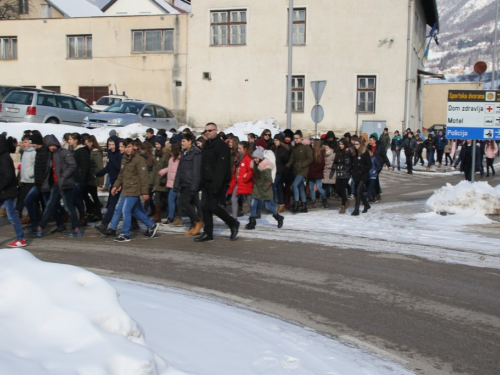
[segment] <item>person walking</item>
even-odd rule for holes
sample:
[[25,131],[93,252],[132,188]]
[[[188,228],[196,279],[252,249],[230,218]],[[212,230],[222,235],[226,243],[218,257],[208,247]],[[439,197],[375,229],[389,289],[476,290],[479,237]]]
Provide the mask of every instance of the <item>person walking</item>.
[[341,197],[341,207],[339,211],[340,214],[344,214],[349,202],[347,198],[347,188],[351,175],[352,156],[351,151],[348,146],[348,142],[344,139],[340,139],[338,143],[338,148],[335,154],[333,169],[330,173],[329,179],[333,177],[333,171],[336,175],[336,183],[335,185],[337,194]]
[[397,163],[397,170],[400,171],[400,155],[403,141],[398,130],[397,129],[394,133],[394,137],[392,138],[391,145],[391,149],[393,157],[392,158],[392,165],[396,170],[396,161]]
[[375,182],[376,199],[379,201],[381,200],[382,189],[380,183],[380,174],[384,165],[386,165],[389,172],[391,169],[391,165],[389,160],[387,156],[387,150],[384,146],[382,142],[378,140],[372,135],[369,138],[369,143],[368,147],[372,151],[382,167],[378,172]]
[[156,136],[154,141],[153,166],[152,172],[149,178],[150,178],[149,185],[152,186],[153,198],[155,209],[154,216],[152,220],[153,222],[157,223],[161,222],[161,208],[163,200],[168,200],[166,177],[162,177],[158,172],[163,169],[168,167],[170,156],[170,152],[165,148],[166,138],[162,136]]
[[289,160],[290,154],[289,146],[284,143],[282,134],[276,134],[273,139],[274,144],[271,149],[274,152],[276,161],[276,174],[273,185],[273,199],[277,202],[278,206],[278,213],[281,213],[285,211],[285,204],[283,191],[285,187],[285,181],[287,170],[286,164],[287,164]]
[[205,127],[205,132],[207,139],[202,152],[201,165],[202,203],[202,207],[204,226],[204,232],[193,240],[196,242],[208,242],[213,241],[213,214],[217,216],[230,228],[230,240],[236,239],[240,224],[238,220],[232,217],[219,204],[221,198],[226,196],[227,191],[226,187],[229,183],[231,179],[231,158],[229,146],[218,136],[216,123],[208,122]]
[[294,197],[294,203],[292,209],[292,213],[307,213],[307,208],[305,187],[305,183],[309,170],[309,166],[313,160],[313,155],[311,147],[304,145],[303,140],[302,132],[298,129],[294,135],[295,144],[291,153],[288,163],[286,164],[287,168],[293,167],[294,179],[292,184],[292,188]]
[[492,176],[495,176],[495,171],[493,165],[494,160],[498,153],[498,146],[496,142],[492,140],[487,140],[489,141],[486,141],[485,149],[486,165],[487,170],[486,177],[489,177],[490,175],[489,171],[492,170]]
[[87,193],[91,198],[92,206],[87,208],[87,212],[90,212],[88,222],[102,221],[102,215],[101,213],[102,205],[99,199],[97,190],[99,186],[102,186],[104,181],[102,177],[95,176],[95,173],[103,168],[103,155],[99,143],[94,135],[83,135],[84,142],[90,151],[90,178],[86,186]]
[[438,134],[435,138],[435,142],[437,154],[438,167],[442,167],[442,160],[445,150],[445,148],[447,144],[447,140],[443,130],[438,130]]
[[362,138],[358,138],[353,144],[352,155],[353,159],[351,173],[352,173],[352,177],[356,184],[356,203],[354,211],[350,214],[353,216],[359,216],[359,210],[361,199],[363,202],[364,208],[362,212],[365,213],[371,208],[365,195],[364,190],[365,186],[369,179],[369,172],[372,167],[371,158]]
[[243,199],[252,194],[253,182],[253,171],[250,165],[252,161],[251,154],[252,150],[248,142],[242,140],[238,145],[237,150],[238,151],[233,161],[233,169],[231,181],[228,190],[228,195],[231,196],[231,209],[233,218],[238,218],[240,209],[238,202],[241,198],[243,204]]
[[322,185],[322,181],[324,177],[325,161],[325,153],[322,147],[321,140],[315,139],[312,144],[313,148],[313,159],[309,166],[308,176],[308,180],[311,202],[311,207],[316,208],[315,199],[316,195],[314,189],[315,185],[322,198],[322,204],[323,208],[328,208],[328,204],[327,197]]
[[415,150],[416,146],[416,140],[412,131],[410,130],[407,135],[407,137],[404,141],[402,147],[405,151],[405,155],[407,167],[407,174],[413,174],[413,154]]
[[431,170],[432,166],[435,165],[435,157],[436,143],[433,134],[429,134],[427,140],[424,141],[424,147],[426,150],[428,165],[426,169],[427,171]]
[[391,147],[391,138],[387,126],[385,129],[384,127],[383,133],[380,135],[379,140],[384,146],[386,151]]

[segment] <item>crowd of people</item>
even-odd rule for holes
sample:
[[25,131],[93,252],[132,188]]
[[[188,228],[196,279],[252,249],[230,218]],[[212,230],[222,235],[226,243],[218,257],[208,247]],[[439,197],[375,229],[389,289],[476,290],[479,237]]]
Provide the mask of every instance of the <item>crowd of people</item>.
[[[16,240],[6,246],[13,247],[27,246],[24,230],[38,237],[44,236],[50,219],[56,222],[50,233],[64,233],[69,237],[80,237],[88,223],[95,223],[95,229],[104,236],[112,236],[117,243],[131,241],[131,231],[139,230],[138,220],[146,226],[145,237],[154,238],[164,215],[164,225],[183,226],[183,217],[188,217],[190,226],[185,235],[195,235],[195,242],[213,241],[213,215],[217,216],[229,227],[231,241],[237,237],[245,202],[249,207],[249,218],[244,229],[255,230],[263,206],[271,213],[280,229],[284,224],[283,212],[289,210],[292,214],[307,213],[309,208],[329,208],[328,197],[335,196],[341,200],[339,214],[345,214],[350,201],[354,199],[353,217],[365,213],[381,198],[380,174],[384,167],[400,170],[401,150],[405,153],[407,174],[412,174],[414,163],[424,165],[423,152],[425,148],[428,170],[436,163],[455,166],[459,165],[469,181],[473,170],[477,170],[483,175],[482,155],[487,156],[486,176],[495,175],[493,161],[498,153],[498,146],[494,141],[478,142],[476,168],[472,168],[472,144],[469,140],[462,144],[457,158],[453,157],[458,147],[446,139],[443,131],[425,137],[408,129],[402,137],[396,130],[391,138],[387,128],[380,134],[353,136],[346,132],[340,139],[330,130],[319,139],[306,139],[300,130],[294,132],[288,129],[273,136],[268,128],[259,135],[249,133],[246,140],[219,131],[216,124],[208,123],[198,138],[187,128],[180,134],[175,134],[169,139],[166,132],[147,129],[145,140],[126,138],[121,140],[113,130],[106,144],[105,164],[102,150],[94,135],[68,132],[60,142],[52,133],[44,136],[38,131],[25,131],[20,143],[5,134],[0,135],[0,202],[15,229]],[[11,155],[19,146],[22,155],[17,174]],[[98,187],[108,192],[104,216],[98,193]],[[124,221],[119,235],[117,231],[120,220]],[[392,154],[392,164],[387,156],[389,148]]]

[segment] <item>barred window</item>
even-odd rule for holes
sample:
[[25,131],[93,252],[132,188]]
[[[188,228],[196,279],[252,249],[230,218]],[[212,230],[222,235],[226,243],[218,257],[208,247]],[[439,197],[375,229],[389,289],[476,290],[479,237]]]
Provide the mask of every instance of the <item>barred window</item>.
[[132,31],[132,53],[161,53],[174,52],[173,33],[173,29],[156,29],[154,30],[136,30]]
[[246,34],[247,14],[247,10],[230,10],[226,11],[211,11],[211,40],[210,44],[213,46],[222,45],[246,45]]

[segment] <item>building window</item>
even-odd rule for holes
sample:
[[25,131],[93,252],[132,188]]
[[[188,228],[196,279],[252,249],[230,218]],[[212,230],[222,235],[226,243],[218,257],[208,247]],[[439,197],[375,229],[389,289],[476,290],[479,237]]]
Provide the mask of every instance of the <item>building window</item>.
[[0,37],[0,60],[17,60],[18,56],[17,51],[17,37]]
[[20,14],[28,14],[29,12],[29,4],[28,0],[18,0],[19,15]]
[[303,76],[292,76],[292,112],[304,112],[304,97],[305,77]]
[[357,76],[357,104],[358,112],[369,113],[375,113],[376,82],[376,76]]
[[92,35],[81,35],[79,36],[68,36],[67,38],[68,52],[67,56],[71,59],[81,59],[92,58]]
[[174,52],[173,39],[173,29],[158,29],[156,30],[136,30],[132,31],[132,53],[159,53]]
[[305,45],[306,39],[306,8],[293,8],[292,29],[292,39],[293,45]]
[[247,14],[246,10],[232,10],[228,11],[211,11],[211,46],[224,45],[246,45],[246,34]]

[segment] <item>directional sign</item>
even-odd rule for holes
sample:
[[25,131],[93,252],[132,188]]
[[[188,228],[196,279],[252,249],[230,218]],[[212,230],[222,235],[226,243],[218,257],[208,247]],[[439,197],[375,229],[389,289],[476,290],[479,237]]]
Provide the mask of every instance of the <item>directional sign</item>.
[[487,140],[500,140],[500,91],[490,90],[491,91],[473,90],[449,90],[448,95],[447,120],[446,137],[449,139],[464,139]]
[[315,123],[319,123],[323,120],[324,116],[324,111],[321,105],[317,104],[318,105],[313,106],[311,113],[312,119]]
[[323,80],[319,81],[311,81],[311,86],[313,91],[314,97],[316,102],[319,102],[324,91],[327,82],[326,80]]

